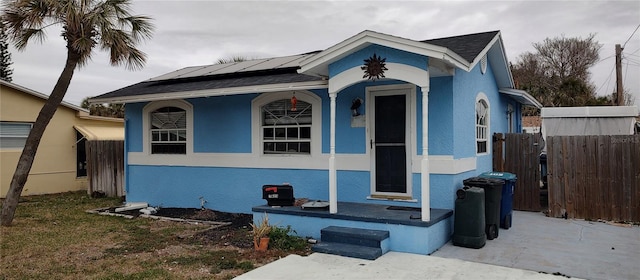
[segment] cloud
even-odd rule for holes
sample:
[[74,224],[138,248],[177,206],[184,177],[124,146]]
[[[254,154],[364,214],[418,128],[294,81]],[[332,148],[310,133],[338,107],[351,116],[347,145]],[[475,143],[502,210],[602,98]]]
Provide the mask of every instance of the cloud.
[[[109,66],[106,54],[97,52],[90,65],[76,73],[65,100],[78,104],[83,97],[98,95],[188,66],[210,64],[219,59],[238,55],[253,58],[293,55],[328,48],[364,30],[371,30],[411,39],[420,40],[501,29],[508,58],[514,63],[520,54],[534,50],[532,43],[559,36],[584,37],[596,32],[596,39],[603,44],[601,59],[613,54],[615,44],[624,44],[640,21],[640,1],[385,1],[135,1],[132,9],[135,14],[145,14],[155,18],[156,32],[151,40],[140,46],[148,55],[148,64],[142,71],[132,72]],[[18,54],[13,51],[14,71],[14,82],[44,93],[49,93],[62,69],[65,57],[64,42],[57,35],[59,31],[50,31],[46,44],[29,46],[25,52]],[[613,60],[609,59],[598,64],[592,69],[594,82],[602,94],[612,91],[607,78],[613,66]],[[640,79],[632,78],[640,76],[640,63],[629,63],[625,70],[625,86],[640,97]],[[625,52],[631,60],[640,61],[639,52],[632,56],[631,52],[640,48],[640,31],[628,42]]]

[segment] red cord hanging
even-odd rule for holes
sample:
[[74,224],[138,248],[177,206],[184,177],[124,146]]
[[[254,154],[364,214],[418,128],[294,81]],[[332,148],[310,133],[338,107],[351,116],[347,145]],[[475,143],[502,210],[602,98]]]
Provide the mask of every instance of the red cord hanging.
[[297,106],[297,99],[294,94],[291,99],[290,101],[291,103],[291,111],[297,111],[296,104]]

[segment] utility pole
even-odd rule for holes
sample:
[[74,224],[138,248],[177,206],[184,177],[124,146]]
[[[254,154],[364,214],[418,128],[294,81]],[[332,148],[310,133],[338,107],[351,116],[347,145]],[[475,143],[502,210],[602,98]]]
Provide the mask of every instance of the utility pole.
[[616,93],[616,105],[619,106],[623,106],[625,105],[624,98],[624,94],[622,82],[622,75],[621,54],[623,49],[622,49],[620,44],[616,44],[615,46],[616,56],[616,82],[617,86]]

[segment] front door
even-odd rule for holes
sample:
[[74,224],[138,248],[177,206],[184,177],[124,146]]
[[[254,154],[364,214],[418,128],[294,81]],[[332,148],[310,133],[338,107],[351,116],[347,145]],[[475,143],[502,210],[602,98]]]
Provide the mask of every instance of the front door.
[[370,146],[372,157],[372,195],[376,196],[403,197],[410,196],[408,185],[410,181],[410,156],[408,152],[410,148],[409,144],[409,107],[410,89],[392,89],[390,90],[371,91],[370,96],[372,112],[370,138]]

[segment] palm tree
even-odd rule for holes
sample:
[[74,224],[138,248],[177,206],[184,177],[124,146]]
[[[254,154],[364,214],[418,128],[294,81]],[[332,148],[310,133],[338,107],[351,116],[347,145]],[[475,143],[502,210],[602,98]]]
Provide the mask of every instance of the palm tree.
[[58,25],[62,27],[61,36],[66,40],[67,56],[66,63],[47,101],[41,110],[30,132],[15,171],[0,214],[0,225],[5,226],[11,225],[20,196],[33,163],[41,137],[66,93],[76,67],[81,67],[87,64],[91,57],[94,47],[98,46],[110,53],[110,63],[114,66],[124,65],[131,70],[143,68],[147,56],[135,46],[139,43],[151,37],[154,28],[150,17],[130,15],[130,0],[18,0],[5,2],[2,8],[2,20],[7,29],[7,34],[18,50],[24,50],[30,41],[42,41],[44,37],[44,29],[51,26]]

